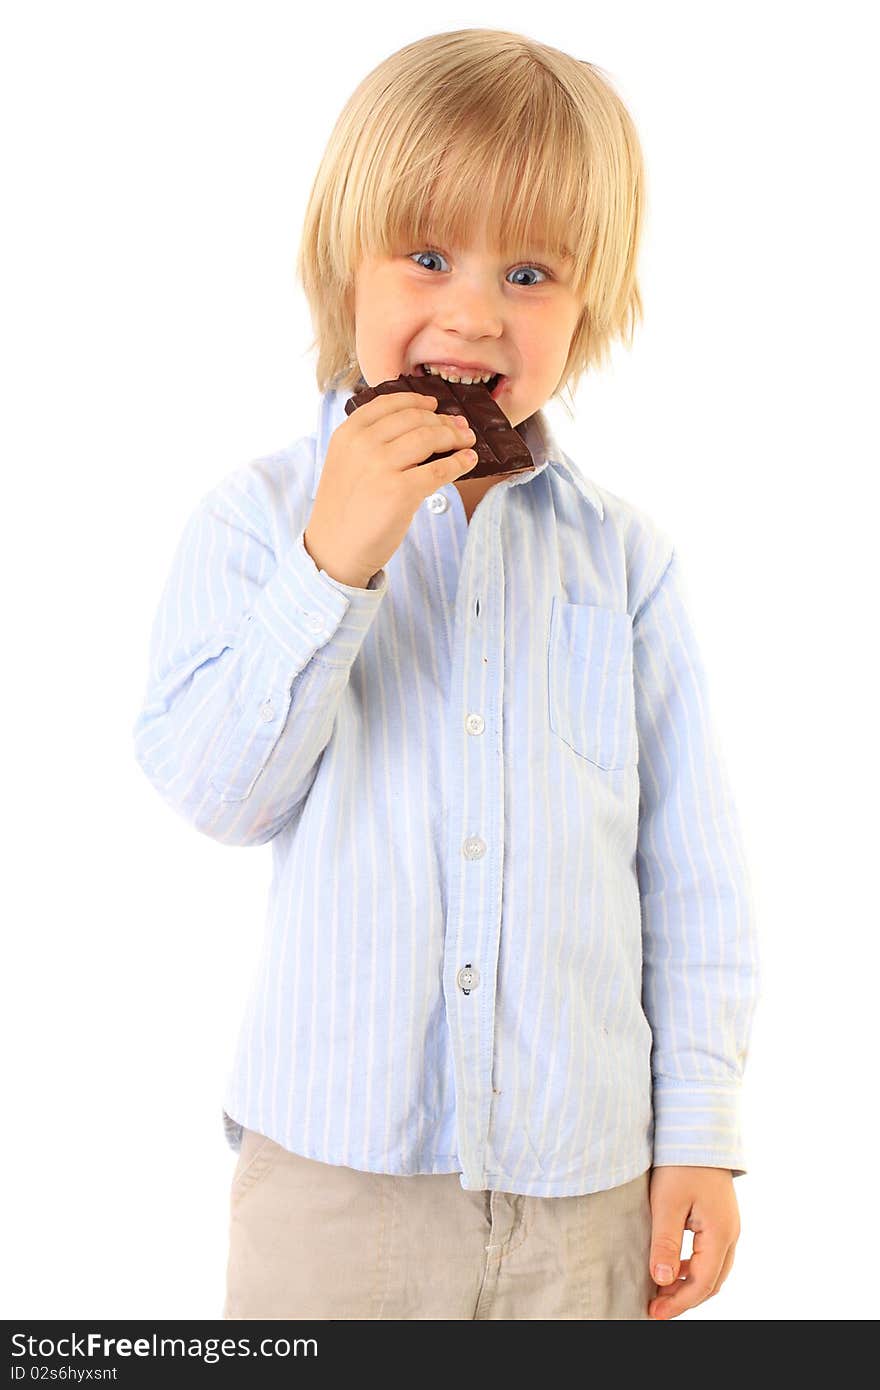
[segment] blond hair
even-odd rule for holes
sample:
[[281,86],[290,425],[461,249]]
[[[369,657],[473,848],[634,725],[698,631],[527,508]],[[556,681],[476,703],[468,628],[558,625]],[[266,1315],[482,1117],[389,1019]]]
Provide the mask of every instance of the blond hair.
[[316,374],[320,392],[337,385],[352,390],[362,378],[355,351],[354,276],[363,256],[398,255],[401,244],[415,249],[434,237],[443,245],[465,245],[488,207],[493,212],[486,231],[499,255],[515,256],[532,243],[536,230],[552,253],[569,256],[570,285],[582,306],[555,398],[568,386],[571,394],[590,366],[604,364],[615,336],[631,345],[636,321],[644,318],[635,269],[643,221],[645,176],[640,145],[632,119],[601,68],[517,33],[476,27],[428,36],[403,47],[380,63],[356,88],[336,121],[309,196],[296,270],[308,301],[318,354]]

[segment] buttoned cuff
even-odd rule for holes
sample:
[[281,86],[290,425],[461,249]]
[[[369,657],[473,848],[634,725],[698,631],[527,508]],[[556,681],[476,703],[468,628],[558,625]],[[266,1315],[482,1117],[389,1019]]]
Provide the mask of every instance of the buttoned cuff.
[[298,535],[271,578],[255,599],[250,616],[273,640],[285,657],[291,673],[298,673],[316,653],[325,663],[346,668],[351,666],[388,587],[387,574],[383,568],[373,575],[366,589],[343,584],[318,567],[304,546],[304,529]]
[[377,571],[367,589],[345,585],[318,568],[306,549],[301,532],[243,617],[241,638],[219,638],[218,647],[236,645],[236,713],[210,779],[222,801],[240,801],[249,797],[282,734],[294,698],[300,709],[322,703],[326,709],[341,697],[350,670],[388,588],[386,570]]
[[674,1083],[664,1080],[653,1084],[654,1131],[653,1140],[653,1165],[692,1165],[728,1168],[738,1177],[747,1171],[740,1119],[740,1087],[707,1083]]

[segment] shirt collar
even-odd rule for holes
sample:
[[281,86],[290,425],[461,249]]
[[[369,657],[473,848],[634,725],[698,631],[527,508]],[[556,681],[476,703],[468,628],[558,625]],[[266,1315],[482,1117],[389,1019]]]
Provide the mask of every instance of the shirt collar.
[[[600,519],[604,520],[604,507],[596,486],[578,471],[559,445],[543,412],[539,409],[519,427],[536,465],[535,472],[521,475],[522,482],[530,481],[550,465],[566,477],[592,506]],[[323,393],[319,408],[314,469],[311,498],[316,496],[327,449],[331,435],[346,418],[345,403],[354,392],[346,388],[331,388]]]

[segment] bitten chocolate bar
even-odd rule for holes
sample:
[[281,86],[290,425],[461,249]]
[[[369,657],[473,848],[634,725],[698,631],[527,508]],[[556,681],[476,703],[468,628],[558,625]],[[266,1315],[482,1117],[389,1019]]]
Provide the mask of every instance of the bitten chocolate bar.
[[[435,397],[438,402],[436,414],[465,415],[476,437],[470,446],[478,451],[478,460],[475,466],[461,476],[466,479],[521,472],[536,466],[523,438],[511,424],[483,383],[455,383],[433,376],[400,375],[373,387],[364,387],[347,400],[344,407],[347,415],[376,396],[393,392],[412,392]],[[448,457],[458,450],[451,450],[433,454],[422,463]]]

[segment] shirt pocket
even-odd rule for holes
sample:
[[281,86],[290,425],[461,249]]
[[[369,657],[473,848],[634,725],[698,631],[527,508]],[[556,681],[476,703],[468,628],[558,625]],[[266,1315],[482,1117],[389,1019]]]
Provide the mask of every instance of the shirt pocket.
[[565,602],[553,595],[548,648],[549,723],[554,733],[580,755],[604,770],[620,770],[635,764],[637,757],[634,692],[632,619],[628,613],[592,605]]

